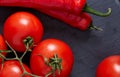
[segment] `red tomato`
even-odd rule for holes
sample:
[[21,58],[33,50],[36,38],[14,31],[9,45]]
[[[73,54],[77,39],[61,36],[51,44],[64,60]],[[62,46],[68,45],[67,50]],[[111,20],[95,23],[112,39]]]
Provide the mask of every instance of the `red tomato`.
[[[1,70],[1,66],[2,66],[0,63],[0,77],[21,77],[23,73],[22,67],[21,66],[19,62],[14,60],[9,60],[11,61],[5,61],[4,64],[3,68]],[[31,73],[30,69],[24,64],[23,65],[24,67],[27,72]],[[32,76],[26,75],[23,76],[26,77],[30,77]]]
[[[2,35],[0,33],[0,50],[7,50],[7,46],[4,39]],[[4,52],[1,53],[5,56],[6,56],[6,53]],[[2,60],[3,59],[0,59],[0,64]]]
[[6,39],[13,49],[17,50],[15,51],[24,52],[25,50],[25,46],[23,42],[23,40],[29,36],[33,39],[35,45],[36,44],[41,40],[41,39],[43,35],[43,29],[42,24],[38,18],[32,14],[27,12],[18,12],[14,14],[13,14],[7,18],[7,19],[4,24],[4,29],[3,27],[4,35],[5,39]]
[[98,66],[96,72],[96,77],[120,77],[120,55],[113,55],[115,56],[110,56],[104,59]]
[[[62,68],[60,74],[59,74],[57,69],[54,73],[55,75],[55,77],[69,77],[70,74],[73,66],[74,61],[74,57],[71,49],[66,43],[60,40],[54,39],[47,39],[43,41],[36,46],[33,50],[31,54],[30,63],[31,71],[35,74],[40,76],[44,76],[43,77],[48,73],[50,72],[52,68],[45,63],[45,56],[48,60],[49,62],[51,57],[52,59],[54,55],[57,54],[59,59],[61,59],[62,60],[60,64],[61,64]],[[52,74],[48,77],[53,77],[52,75],[54,74]],[[56,62],[58,62],[57,60]]]

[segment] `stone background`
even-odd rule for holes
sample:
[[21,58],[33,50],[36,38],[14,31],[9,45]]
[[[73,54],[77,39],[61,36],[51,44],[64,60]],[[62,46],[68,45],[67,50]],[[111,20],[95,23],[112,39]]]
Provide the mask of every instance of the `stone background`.
[[[106,12],[107,8],[112,8],[112,13],[109,17],[105,17],[105,18],[92,15],[91,15],[93,20],[93,24],[103,29],[103,31],[97,31],[93,30],[91,31],[89,30],[84,32],[77,29],[75,29],[71,27],[67,24],[60,21],[42,13],[34,10],[32,9],[25,8],[21,8],[15,7],[16,8],[8,7],[0,7],[0,32],[2,33],[3,24],[6,18],[13,13],[17,11],[28,11],[34,14],[40,19],[43,24],[43,25],[45,32],[43,38],[43,39],[50,38],[56,38],[64,41],[69,44],[73,51],[73,53],[75,57],[75,61],[73,69],[70,77],[95,77],[95,71],[97,66],[101,60],[108,56],[118,54],[120,55],[120,9],[119,5],[120,6],[118,2],[120,0],[87,0],[88,5],[95,9],[100,11],[102,12]],[[27,59],[26,61],[25,59],[24,62],[28,63]]]

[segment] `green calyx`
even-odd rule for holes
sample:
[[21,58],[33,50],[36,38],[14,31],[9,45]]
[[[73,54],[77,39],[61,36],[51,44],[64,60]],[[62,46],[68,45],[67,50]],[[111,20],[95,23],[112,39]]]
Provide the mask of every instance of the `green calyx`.
[[49,59],[45,59],[45,63],[50,67],[51,67],[51,71],[48,72],[45,77],[47,77],[52,74],[53,76],[54,77],[55,77],[55,73],[57,70],[59,75],[62,69],[62,64],[61,66],[62,60],[60,57],[59,59],[57,54],[56,53],[53,57],[48,60]]
[[109,7],[106,13],[104,13],[100,12],[93,9],[86,4],[84,8],[83,7],[83,11],[85,11],[85,12],[93,14],[97,16],[105,17],[110,15],[112,11],[111,7],[110,9]]
[[29,37],[26,37],[23,41],[25,45],[26,49],[29,49],[27,50],[31,51],[30,48],[33,44],[33,40],[34,41],[32,37],[28,36]]

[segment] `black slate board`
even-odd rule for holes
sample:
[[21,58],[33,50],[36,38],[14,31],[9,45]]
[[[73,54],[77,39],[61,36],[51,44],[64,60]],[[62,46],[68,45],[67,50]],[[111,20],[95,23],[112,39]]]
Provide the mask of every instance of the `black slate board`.
[[[107,8],[111,7],[112,9],[112,14],[108,17],[103,18],[97,16],[91,15],[93,19],[93,24],[103,29],[103,31],[94,31],[96,30],[82,32],[69,26],[69,25],[60,21],[49,16],[39,12],[32,9],[24,8],[18,8],[4,7],[0,7],[0,31],[2,34],[2,30],[4,22],[7,17],[13,13],[17,11],[28,11],[34,14],[39,17],[39,18],[42,22],[44,26],[45,32],[43,38],[43,39],[50,38],[56,38],[64,41],[69,44],[73,51],[73,53],[75,57],[75,61],[73,69],[70,77],[95,77],[95,71],[98,64],[98,63],[106,57],[111,55],[118,54],[120,55],[120,9],[119,0],[87,0],[88,5],[96,9],[97,10],[104,12],[106,12]],[[24,61],[26,62],[25,59]]]

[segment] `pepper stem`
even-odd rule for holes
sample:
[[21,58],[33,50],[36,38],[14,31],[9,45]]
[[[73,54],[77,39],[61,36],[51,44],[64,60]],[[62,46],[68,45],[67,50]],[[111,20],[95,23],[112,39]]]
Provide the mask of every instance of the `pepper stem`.
[[109,16],[111,14],[112,10],[111,8],[108,8],[108,11],[105,13],[104,13],[97,11],[90,7],[86,4],[83,10],[84,11],[88,13],[95,14],[93,15],[104,17]]
[[99,27],[95,26],[91,23],[89,27],[90,30],[94,30],[103,31],[103,29]]

